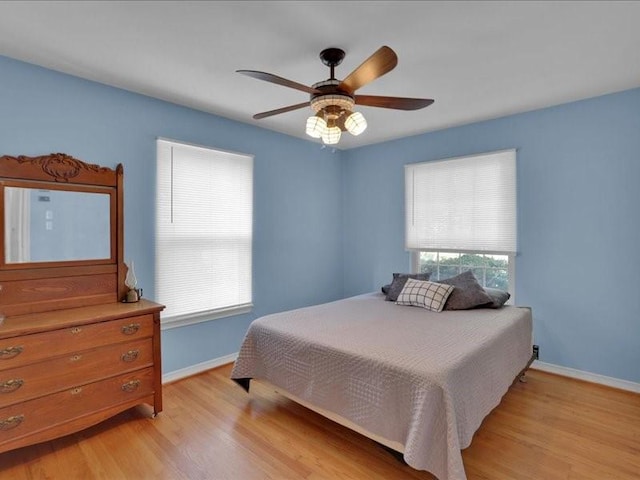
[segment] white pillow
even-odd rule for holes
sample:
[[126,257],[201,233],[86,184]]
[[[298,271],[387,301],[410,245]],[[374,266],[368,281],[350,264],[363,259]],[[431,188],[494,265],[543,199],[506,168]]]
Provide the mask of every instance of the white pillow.
[[427,281],[422,281],[408,278],[402,290],[397,299],[396,304],[403,305],[419,306],[435,312],[441,312],[449,296],[453,291],[455,287],[450,285]]

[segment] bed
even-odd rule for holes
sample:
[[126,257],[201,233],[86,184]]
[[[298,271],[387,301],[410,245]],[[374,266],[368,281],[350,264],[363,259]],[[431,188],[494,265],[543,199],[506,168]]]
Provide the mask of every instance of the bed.
[[413,468],[428,471],[441,480],[466,480],[460,449],[468,447],[481,422],[498,404],[512,383],[530,364],[532,357],[532,317],[530,308],[512,306],[436,312],[386,301],[382,293],[370,293],[333,302],[265,316],[252,322],[242,344],[230,377],[248,390],[251,378],[266,382],[288,397],[401,453],[405,462]]

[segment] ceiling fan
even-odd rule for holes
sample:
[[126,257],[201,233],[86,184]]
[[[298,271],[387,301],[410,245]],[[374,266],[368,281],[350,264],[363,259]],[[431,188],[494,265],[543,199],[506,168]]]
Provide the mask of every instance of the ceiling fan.
[[340,64],[345,56],[345,52],[338,48],[327,48],[319,54],[321,61],[330,68],[330,79],[313,84],[310,87],[269,73],[251,70],[237,70],[237,72],[251,77],[302,91],[310,94],[310,101],[256,114],[252,118],[261,119],[310,106],[316,114],[307,119],[306,133],[314,138],[321,138],[325,144],[337,144],[343,131],[348,131],[354,135],[360,135],[368,126],[362,113],[353,111],[354,106],[358,105],[403,110],[417,110],[431,105],[435,100],[414,98],[364,95],[356,95],[355,91],[392,70],[397,64],[397,56],[391,48],[384,45],[341,81],[335,78],[334,71],[336,66]]

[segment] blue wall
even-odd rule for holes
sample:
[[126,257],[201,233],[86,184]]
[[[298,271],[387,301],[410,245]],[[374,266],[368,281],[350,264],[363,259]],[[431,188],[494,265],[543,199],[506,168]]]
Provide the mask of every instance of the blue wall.
[[516,302],[533,307],[536,343],[541,345],[541,361],[640,383],[640,283],[635,275],[640,262],[640,188],[640,89],[332,154],[313,143],[0,57],[0,153],[35,155],[60,151],[92,163],[112,166],[125,164],[125,258],[134,260],[139,283],[148,298],[153,298],[153,262],[155,141],[158,136],[255,155],[254,264],[254,312],[163,332],[163,371],[167,373],[236,352],[250,320],[265,314],[323,302],[378,289],[394,271],[409,269],[409,256],[404,250],[403,164],[516,147],[518,152],[519,251],[516,262]]
[[135,261],[139,286],[143,288],[147,298],[153,298],[155,173],[156,149],[155,139],[159,136],[254,155],[254,310],[249,314],[163,331],[163,372],[167,373],[236,352],[250,321],[260,315],[337,299],[342,296],[342,237],[340,220],[342,212],[340,156],[316,144],[81,79],[6,58],[0,56],[0,155],[38,155],[55,152],[63,152],[90,163],[114,167],[123,162],[125,175],[125,257]]
[[519,248],[516,260],[516,302],[533,307],[535,340],[541,347],[541,361],[636,382],[640,382],[640,227],[640,88],[620,93],[347,151],[343,153],[344,170],[343,187],[344,293],[348,296],[378,289],[390,280],[391,272],[409,270],[410,259],[404,248],[404,164],[517,147],[518,215]]

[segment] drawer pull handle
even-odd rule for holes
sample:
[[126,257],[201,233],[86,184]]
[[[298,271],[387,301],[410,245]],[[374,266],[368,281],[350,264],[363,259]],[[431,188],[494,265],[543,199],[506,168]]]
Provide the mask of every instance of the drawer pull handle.
[[24,380],[22,379],[12,379],[0,384],[0,393],[11,393],[17,390],[24,384]]
[[138,331],[140,327],[140,323],[131,323],[131,324],[123,326],[121,330],[124,335],[130,335],[134,334]]
[[139,354],[139,350],[129,350],[128,352],[124,353],[121,357],[122,361],[127,362],[132,362],[136,360]]
[[74,355],[69,358],[69,360],[72,362],[76,362],[82,359],[82,355]]
[[138,388],[140,384],[140,380],[132,380],[122,385],[122,390],[126,392],[133,392],[138,389]]
[[15,357],[21,353],[24,349],[24,347],[22,346],[16,346],[14,347],[8,347],[2,350],[0,350],[0,359],[10,359]]
[[82,392],[82,388],[81,387],[77,387],[70,390],[71,395],[76,395]]
[[18,415],[12,416],[4,420],[0,420],[0,431],[4,431],[12,429],[20,425],[24,419],[24,415]]
[[73,327],[75,328],[71,328],[70,332],[75,335],[76,334],[78,334],[83,330],[79,327]]

